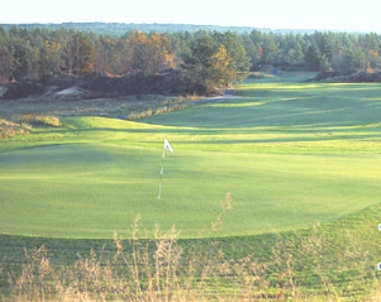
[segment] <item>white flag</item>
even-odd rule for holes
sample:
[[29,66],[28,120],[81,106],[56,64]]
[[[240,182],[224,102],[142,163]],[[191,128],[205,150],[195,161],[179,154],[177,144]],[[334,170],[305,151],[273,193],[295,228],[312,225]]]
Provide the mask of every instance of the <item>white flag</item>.
[[164,149],[166,149],[173,153],[173,150],[170,144],[166,138],[164,140]]

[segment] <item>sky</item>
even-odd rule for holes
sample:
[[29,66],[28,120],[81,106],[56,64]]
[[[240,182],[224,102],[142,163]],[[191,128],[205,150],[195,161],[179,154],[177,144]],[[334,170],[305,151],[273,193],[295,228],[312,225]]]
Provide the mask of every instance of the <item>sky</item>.
[[19,23],[52,23],[75,22],[136,23],[186,24],[232,26],[277,29],[306,29],[375,32],[381,32],[381,24],[379,20],[380,2],[376,0],[353,1],[349,0],[319,0],[315,1],[289,0],[253,0],[249,1],[239,0],[228,1],[218,0],[192,0],[188,1],[172,0],[108,0],[104,1],[88,0],[67,0],[63,1],[41,0],[2,0],[0,11],[0,24]]

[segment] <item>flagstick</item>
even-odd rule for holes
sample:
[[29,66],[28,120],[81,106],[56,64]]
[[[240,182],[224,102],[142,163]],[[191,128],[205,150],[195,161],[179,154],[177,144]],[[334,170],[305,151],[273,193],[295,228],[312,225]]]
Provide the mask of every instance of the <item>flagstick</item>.
[[164,164],[165,152],[165,148],[163,148],[162,163],[160,173],[159,188],[158,195],[158,199],[162,198],[161,197],[162,185],[162,181],[164,169]]

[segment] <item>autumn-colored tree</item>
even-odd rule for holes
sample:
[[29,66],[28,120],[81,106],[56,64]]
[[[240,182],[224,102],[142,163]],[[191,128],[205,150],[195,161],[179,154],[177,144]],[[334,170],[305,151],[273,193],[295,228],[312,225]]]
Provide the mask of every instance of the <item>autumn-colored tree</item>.
[[369,73],[374,73],[374,69],[371,67],[371,63],[368,61],[366,68],[366,72]]
[[208,74],[208,80],[211,85],[215,85],[221,87],[225,87],[229,85],[235,77],[236,75],[235,73],[236,71],[233,64],[233,60],[228,53],[226,48],[224,45],[220,45],[219,49],[211,56],[210,61],[210,68]]
[[134,71],[138,72],[149,73],[154,73],[159,72],[166,69],[175,67],[174,60],[174,54],[169,52],[169,40],[165,37],[161,35],[155,35],[147,36],[146,34],[136,31],[129,37],[129,45],[132,50],[132,54],[131,63]]
[[169,53],[169,47],[170,49],[169,41],[167,38],[161,35],[152,35],[148,40],[148,47],[147,45],[148,51],[149,63],[149,67],[152,73],[158,72],[166,69],[175,67],[174,60],[175,55],[173,53]]
[[[381,43],[381,35],[375,33],[363,34],[320,32],[309,34],[278,33],[256,30],[249,33],[240,34],[233,32],[211,32],[203,30],[195,32],[174,32],[163,34],[150,34],[137,31],[127,32],[122,36],[104,34],[100,36],[90,32],[83,32],[65,28],[27,28],[20,26],[4,26],[0,27],[0,81],[16,80],[43,79],[55,74],[68,73],[79,75],[95,70],[120,75],[129,74],[133,72],[154,73],[183,65],[189,84],[204,90],[212,90],[213,86],[224,85],[229,82],[241,80],[248,71],[251,64],[254,71],[266,65],[276,64],[283,68],[305,68],[312,71],[326,70],[328,67],[341,72],[350,72],[356,70],[366,70],[368,61],[368,71],[381,67],[380,53]],[[234,69],[235,75],[231,80],[231,70]],[[226,66],[230,67],[221,72]]]

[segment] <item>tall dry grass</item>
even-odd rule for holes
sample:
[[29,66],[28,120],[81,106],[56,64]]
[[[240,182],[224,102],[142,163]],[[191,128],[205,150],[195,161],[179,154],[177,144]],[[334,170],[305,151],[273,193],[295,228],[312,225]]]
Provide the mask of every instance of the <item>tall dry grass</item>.
[[[179,231],[174,227],[167,232],[161,232],[158,226],[153,232],[154,240],[140,239],[139,215],[132,225],[130,240],[123,240],[114,234],[115,254],[111,257],[104,257],[102,249],[97,254],[93,249],[87,258],[80,259],[70,266],[61,267],[53,266],[49,259],[47,249],[43,245],[30,253],[25,249],[25,263],[20,274],[9,277],[10,294],[0,297],[4,301],[348,301],[381,301],[381,289],[374,275],[373,282],[374,293],[369,292],[361,298],[345,294],[361,283],[366,284],[366,268],[369,264],[369,259],[356,244],[346,247],[342,262],[351,261],[350,266],[343,266],[337,274],[344,273],[356,269],[358,276],[351,282],[339,287],[329,272],[334,263],[326,263],[327,259],[323,257],[330,249],[326,236],[319,225],[315,226],[311,234],[304,236],[300,234],[284,238],[279,236],[278,240],[265,261],[258,259],[254,254],[238,259],[228,259],[216,240],[211,239],[201,245],[182,246],[178,241]],[[229,193],[221,203],[221,211],[211,228],[215,230],[223,226],[223,219],[231,207],[232,199]],[[313,281],[304,280],[308,275]]]
[[0,118],[0,139],[3,138],[14,137],[12,136],[22,135],[26,134],[28,132],[29,128],[28,126],[24,125],[17,124],[2,118]]
[[31,129],[33,125],[44,126],[51,126],[58,127],[62,125],[60,120],[58,117],[47,115],[25,114],[18,117],[15,122],[10,121],[2,118],[0,118],[0,138],[7,138],[19,135],[23,135],[28,133]]
[[163,99],[165,100],[159,100],[155,102],[151,101],[150,104],[150,108],[145,108],[143,106],[137,110],[134,110],[128,114],[127,119],[130,120],[137,120],[143,118],[165,113],[170,112],[182,110],[191,107],[195,101],[202,99],[203,98],[195,95],[186,95],[188,96],[183,96],[168,98]]
[[29,113],[31,114],[24,114],[20,116],[17,118],[17,122],[21,124],[33,125],[46,126],[51,126],[58,127],[62,125],[60,120],[58,117],[49,115],[41,115],[35,114]]

